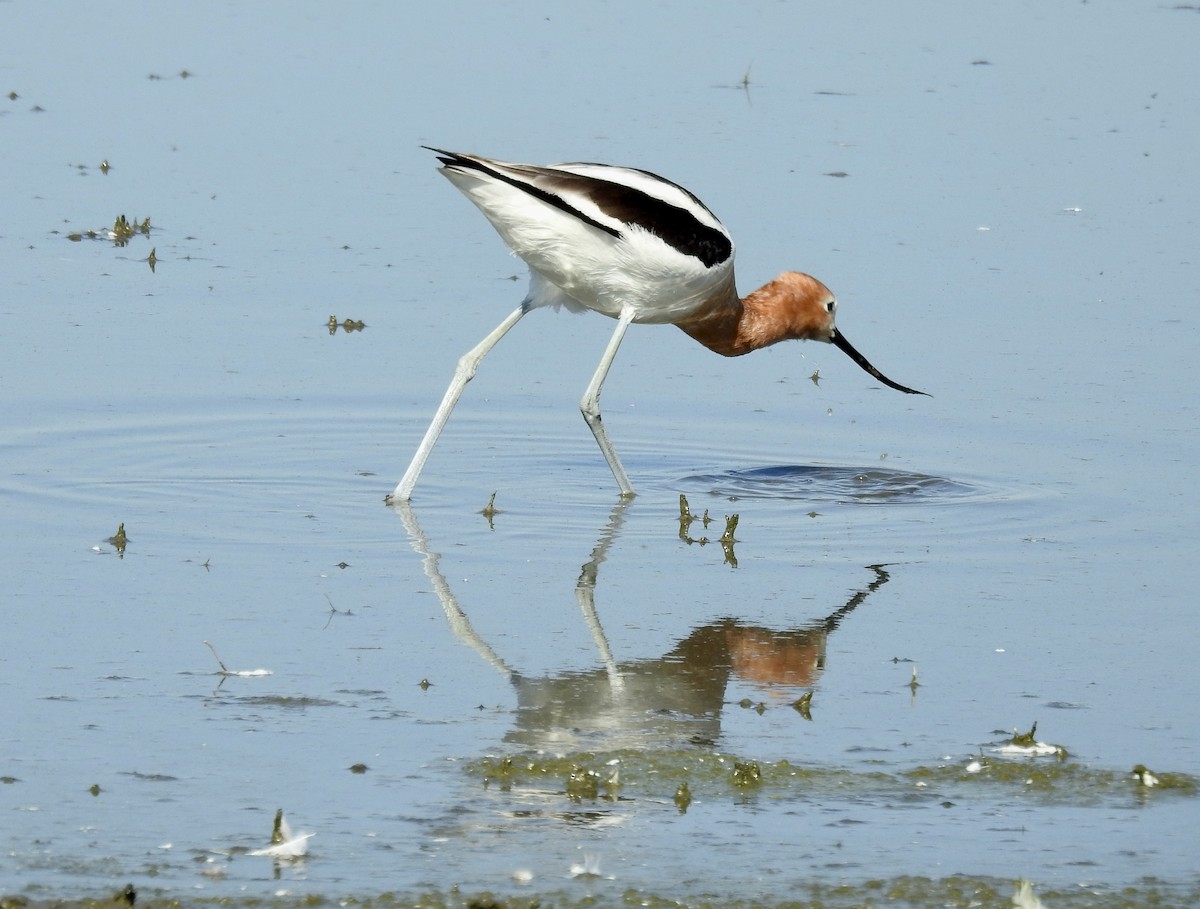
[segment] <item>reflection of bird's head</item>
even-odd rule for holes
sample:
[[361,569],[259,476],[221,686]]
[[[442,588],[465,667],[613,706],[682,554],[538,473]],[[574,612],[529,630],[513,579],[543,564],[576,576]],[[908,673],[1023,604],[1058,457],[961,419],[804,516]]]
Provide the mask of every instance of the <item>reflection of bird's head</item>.
[[739,677],[756,684],[767,685],[810,686],[825,665],[826,635],[824,629],[778,632],[763,628],[732,625],[725,629],[732,671]]

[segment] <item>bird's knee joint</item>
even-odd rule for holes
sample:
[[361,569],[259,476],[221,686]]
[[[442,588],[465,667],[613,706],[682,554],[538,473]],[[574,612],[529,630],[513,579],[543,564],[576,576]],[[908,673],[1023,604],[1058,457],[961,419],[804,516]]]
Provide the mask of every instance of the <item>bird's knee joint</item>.
[[468,356],[464,356],[457,363],[455,372],[457,377],[463,382],[468,382],[475,377],[478,366],[478,361]]

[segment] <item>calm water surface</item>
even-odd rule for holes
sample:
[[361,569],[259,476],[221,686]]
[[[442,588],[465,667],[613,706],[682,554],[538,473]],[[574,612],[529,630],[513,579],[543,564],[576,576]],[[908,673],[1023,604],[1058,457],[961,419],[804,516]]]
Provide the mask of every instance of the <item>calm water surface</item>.
[[[1194,544],[1200,528],[1194,453],[1200,438],[1194,387],[1198,109],[1195,10],[1151,3],[932,5],[923,21],[885,4],[617,5],[443,5],[414,16],[400,4],[129,8],[0,4],[0,141],[4,149],[0,492],[7,532],[0,667],[0,893],[78,897],[135,882],[144,893],[250,896],[463,889],[618,897],[627,890],[785,898],[803,885],[965,874],[1110,895],[1130,886],[1198,884]],[[933,394],[916,400],[879,387],[831,347],[794,344],[724,362],[668,326],[631,331],[604,392],[605,420],[640,495],[624,506],[575,406],[613,325],[600,318],[537,313],[495,350],[464,397],[408,509],[384,507],[459,357],[521,299],[524,269],[436,172],[421,142],[528,160],[598,159],[658,170],[697,191],[735,233],[744,290],[788,267],[812,270],[840,294],[840,328],[887,375]],[[277,807],[312,838],[306,861],[280,865],[245,852],[266,845]],[[1070,758],[1004,759],[994,749],[1032,723]],[[124,247],[67,234],[109,228],[120,213],[153,224]],[[598,798],[566,794],[570,763],[601,774]],[[1145,791],[1128,774],[1140,762],[1176,785]],[[759,784],[733,785],[733,763],[760,766]],[[329,315],[365,321],[363,331],[328,331]],[[711,523],[679,521],[679,495]],[[495,777],[503,757],[535,771]],[[685,813],[673,798],[681,781],[694,793]],[[811,720],[791,705],[812,690]],[[717,542],[735,512],[736,544]]]

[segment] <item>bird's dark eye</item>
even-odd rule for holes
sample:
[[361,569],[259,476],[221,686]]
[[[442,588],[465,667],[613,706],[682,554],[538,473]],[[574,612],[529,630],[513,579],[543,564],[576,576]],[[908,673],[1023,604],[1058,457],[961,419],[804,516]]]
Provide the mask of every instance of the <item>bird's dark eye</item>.
[[826,309],[828,313],[834,313],[836,309],[837,302],[835,298],[831,298],[826,304]]

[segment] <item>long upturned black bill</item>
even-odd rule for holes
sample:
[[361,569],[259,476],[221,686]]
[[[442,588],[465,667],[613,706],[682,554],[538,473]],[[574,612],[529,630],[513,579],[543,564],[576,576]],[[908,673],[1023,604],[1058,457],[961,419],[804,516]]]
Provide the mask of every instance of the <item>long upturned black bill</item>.
[[886,377],[877,369],[849,343],[841,332],[835,329],[831,338],[831,342],[846,354],[865,371],[875,378],[891,388],[910,394],[920,394],[928,396],[928,394],[899,384]]

